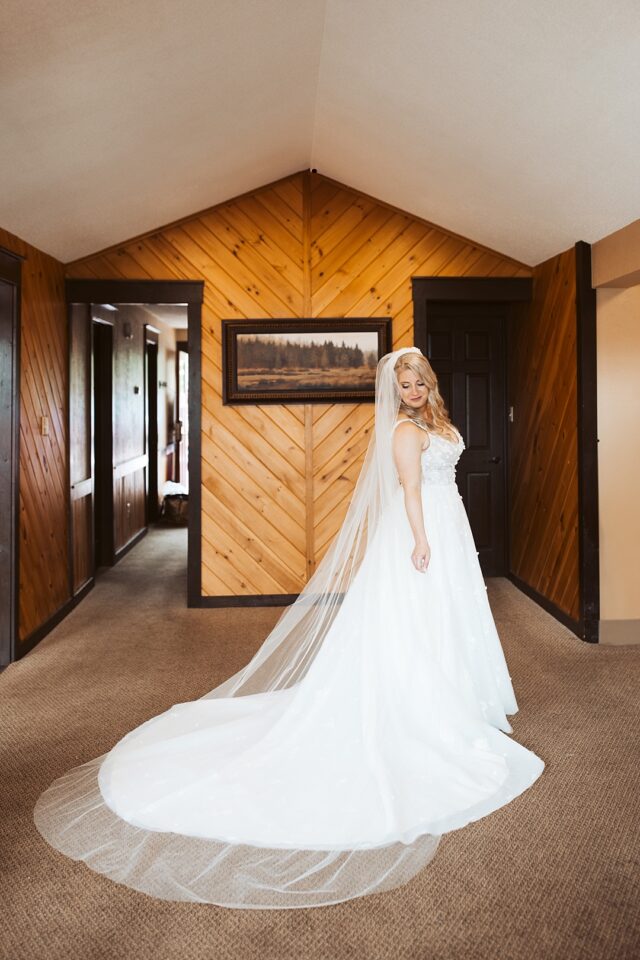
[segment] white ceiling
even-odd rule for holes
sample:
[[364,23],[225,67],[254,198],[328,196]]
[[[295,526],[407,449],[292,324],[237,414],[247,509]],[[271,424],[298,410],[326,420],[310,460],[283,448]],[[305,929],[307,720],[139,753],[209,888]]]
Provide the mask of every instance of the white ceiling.
[[186,304],[151,304],[147,305],[143,305],[142,309],[151,316],[150,324],[159,321],[164,324],[175,329],[184,330],[188,329],[188,309]]
[[5,0],[0,10],[0,226],[68,262],[308,166],[531,265],[582,240],[593,242],[640,216],[640,6],[632,0],[414,0],[56,0]]

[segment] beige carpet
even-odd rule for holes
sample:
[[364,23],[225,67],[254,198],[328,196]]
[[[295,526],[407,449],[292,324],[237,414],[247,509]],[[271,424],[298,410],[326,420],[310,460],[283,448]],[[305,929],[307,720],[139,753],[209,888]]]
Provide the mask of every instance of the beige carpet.
[[106,751],[131,728],[177,702],[202,696],[245,662],[282,611],[278,609],[185,609],[185,530],[155,530],[114,569],[102,574],[92,594],[29,655],[0,674],[2,787],[0,925],[0,956],[11,960],[87,960],[116,957],[138,960],[223,960],[307,958],[422,960],[549,960],[615,960],[640,956],[640,922],[638,896],[638,715],[637,674],[640,648],[585,645],[504,579],[489,580],[489,594],[521,709],[513,719],[514,737],[546,759],[546,770],[530,790],[491,816],[444,837],[434,861],[406,887],[342,904],[300,911],[238,911],[214,906],[158,901],[118,885],[55,852],[43,842],[32,823],[31,812],[38,794],[63,771]]

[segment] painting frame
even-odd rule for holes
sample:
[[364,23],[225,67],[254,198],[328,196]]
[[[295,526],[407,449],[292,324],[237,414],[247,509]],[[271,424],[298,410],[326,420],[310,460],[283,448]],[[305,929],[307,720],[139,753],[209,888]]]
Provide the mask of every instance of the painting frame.
[[324,386],[290,386],[267,388],[253,387],[239,384],[238,349],[238,338],[242,336],[285,338],[290,335],[294,344],[296,337],[315,335],[336,336],[353,338],[368,334],[372,353],[374,343],[377,361],[392,349],[392,317],[349,318],[339,318],[305,319],[278,319],[260,320],[250,319],[222,321],[222,400],[224,405],[251,404],[342,403],[373,402],[375,398],[375,368],[370,387],[355,388],[343,385],[335,388]]

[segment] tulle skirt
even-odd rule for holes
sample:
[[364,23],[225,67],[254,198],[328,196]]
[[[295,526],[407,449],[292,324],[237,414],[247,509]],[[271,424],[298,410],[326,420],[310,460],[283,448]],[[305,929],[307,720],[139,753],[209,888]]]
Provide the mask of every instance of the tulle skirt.
[[423,508],[432,556],[426,573],[415,571],[410,560],[413,541],[400,489],[380,521],[362,563],[305,675],[290,687],[242,696],[209,697],[176,705],[128,733],[108,753],[64,774],[41,795],[33,812],[37,828],[52,846],[116,881],[163,899],[208,902],[231,907],[280,908],[320,906],[396,887],[412,878],[434,856],[440,836],[494,811],[530,786],[544,769],[543,760],[510,738],[508,716],[518,709],[489,604],[467,516],[455,483],[423,485]]

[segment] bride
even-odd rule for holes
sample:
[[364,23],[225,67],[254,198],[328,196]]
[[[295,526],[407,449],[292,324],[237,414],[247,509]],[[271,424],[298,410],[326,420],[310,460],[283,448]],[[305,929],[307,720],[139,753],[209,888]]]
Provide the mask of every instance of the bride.
[[390,352],[379,361],[376,377],[375,429],[344,523],[315,573],[245,667],[199,700],[177,704],[128,733],[107,753],[65,773],[39,797],[34,812],[36,827],[53,847],[118,882],[163,899],[196,901],[241,908],[287,908],[320,906],[396,887],[410,880],[434,855],[441,835],[487,815],[526,790],[543,771],[543,760],[507,736],[513,731],[506,717],[518,709],[487,595],[465,509],[455,483],[455,467],[465,443],[449,419],[431,365],[416,347]]

